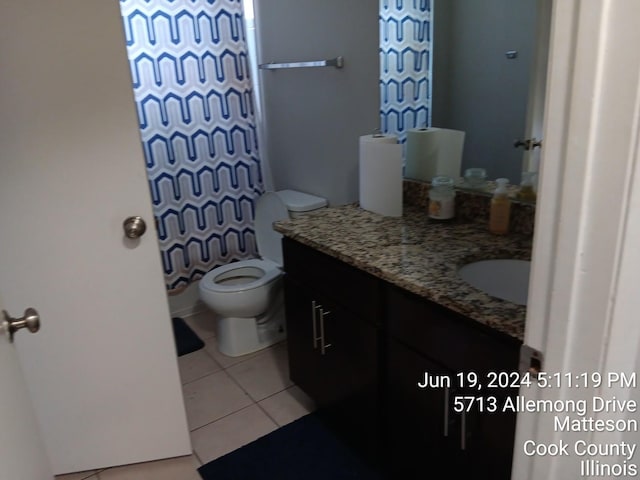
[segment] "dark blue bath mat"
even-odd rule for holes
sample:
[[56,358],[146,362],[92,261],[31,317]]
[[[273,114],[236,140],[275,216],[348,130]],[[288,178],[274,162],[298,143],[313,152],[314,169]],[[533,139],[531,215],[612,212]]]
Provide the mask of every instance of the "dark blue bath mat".
[[186,355],[186,354],[191,353],[200,349],[204,346],[204,343],[190,327],[186,323],[182,318],[174,317],[172,320],[173,329],[177,352],[178,356]]
[[363,480],[380,480],[384,477],[361,460],[358,456],[336,437],[317,414],[309,414],[243,447],[200,467],[198,471],[204,480]]

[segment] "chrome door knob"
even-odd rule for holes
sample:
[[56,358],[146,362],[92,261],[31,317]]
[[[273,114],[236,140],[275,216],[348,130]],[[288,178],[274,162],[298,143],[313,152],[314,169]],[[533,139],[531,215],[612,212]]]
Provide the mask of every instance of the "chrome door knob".
[[38,312],[33,308],[27,308],[22,318],[14,318],[9,315],[7,311],[3,310],[2,328],[8,333],[10,342],[13,342],[13,337],[15,332],[23,328],[27,328],[32,333],[36,333],[40,328],[40,318]]
[[124,231],[126,237],[133,239],[141,237],[146,231],[146,224],[143,219],[139,216],[132,216],[125,219],[123,223],[123,227]]

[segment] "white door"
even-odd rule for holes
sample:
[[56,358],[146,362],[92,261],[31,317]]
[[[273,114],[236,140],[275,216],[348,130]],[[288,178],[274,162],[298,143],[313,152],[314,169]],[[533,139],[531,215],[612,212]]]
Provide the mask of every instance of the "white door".
[[[4,319],[0,313],[0,386],[0,403],[1,407],[0,412],[0,478],[16,480],[50,479],[53,477],[40,434],[33,409],[15,350],[15,344],[10,342],[8,332],[1,324]],[[0,311],[4,308],[0,299]]]
[[[534,45],[534,55],[532,64],[524,134],[523,139],[530,139],[534,144],[541,141],[543,135],[544,107],[546,95],[547,69],[549,50],[551,20],[552,0],[536,0],[536,23]],[[540,156],[541,148],[536,147],[524,151],[522,171],[539,172]]]
[[[16,346],[54,474],[131,463],[187,454],[191,451],[157,243],[127,61],[122,22],[117,1],[89,0],[66,0],[62,2],[23,0],[0,5],[0,248],[0,287],[9,312],[22,312],[26,306],[35,305],[45,322],[40,332]],[[130,215],[142,215],[148,226],[147,233],[138,240],[125,239],[121,222]]]

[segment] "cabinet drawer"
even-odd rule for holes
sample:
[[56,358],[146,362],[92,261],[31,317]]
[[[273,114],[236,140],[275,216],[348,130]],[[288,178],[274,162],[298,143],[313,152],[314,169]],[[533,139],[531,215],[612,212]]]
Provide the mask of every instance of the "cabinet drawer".
[[517,339],[492,331],[487,327],[410,293],[391,286],[387,291],[386,303],[389,335],[452,370],[457,371],[465,371],[474,370],[482,372],[493,371],[516,371],[518,367],[520,343]]
[[284,267],[285,272],[310,289],[318,292],[350,311],[357,314],[371,323],[378,324],[381,310],[380,299],[381,281],[375,277],[330,256],[285,237],[283,241]]

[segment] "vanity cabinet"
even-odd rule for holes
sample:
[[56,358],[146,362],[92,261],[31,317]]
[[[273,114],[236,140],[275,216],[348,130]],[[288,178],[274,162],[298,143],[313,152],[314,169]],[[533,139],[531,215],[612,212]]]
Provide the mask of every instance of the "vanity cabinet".
[[[467,475],[471,478],[498,480],[510,478],[516,414],[501,411],[506,398],[517,396],[517,389],[489,388],[486,384],[490,372],[517,372],[520,341],[386,282],[324,253],[285,237],[283,243],[285,278],[285,296],[290,374],[292,380],[326,410],[338,412],[338,423],[365,452],[381,458],[396,478],[427,478],[430,473],[451,478]],[[455,411],[455,399],[462,396],[481,398],[495,397],[499,412],[479,412],[477,406],[462,414]],[[479,391],[462,386],[458,377],[459,372],[475,372],[486,386]],[[425,371],[433,383],[424,389],[418,385],[425,381]]]
[[[520,342],[513,338],[494,331],[431,302],[395,287],[389,287],[386,292],[386,311],[388,330],[386,345],[388,357],[384,388],[387,407],[388,441],[392,465],[396,471],[413,472],[438,467],[453,475],[469,474],[476,478],[497,480],[510,478],[515,428],[516,414],[503,409],[506,398],[518,395],[516,388],[488,387],[494,373],[517,372]],[[483,386],[480,390],[468,387],[457,375],[475,372]],[[468,412],[457,413],[454,408],[457,399],[467,406],[470,402],[469,397],[476,399]],[[496,412],[489,412],[494,401],[496,406]]]
[[378,279],[320,252],[284,237],[285,304],[290,375],[291,379],[321,407],[331,412],[334,419],[349,434],[353,434],[368,453],[374,452],[378,447],[380,423],[379,398],[379,345],[380,283]]

